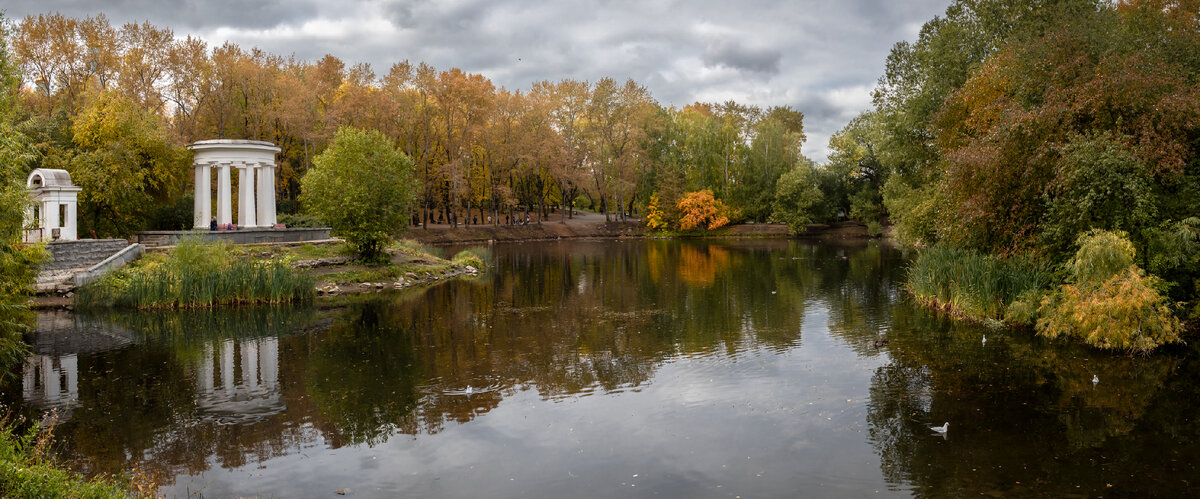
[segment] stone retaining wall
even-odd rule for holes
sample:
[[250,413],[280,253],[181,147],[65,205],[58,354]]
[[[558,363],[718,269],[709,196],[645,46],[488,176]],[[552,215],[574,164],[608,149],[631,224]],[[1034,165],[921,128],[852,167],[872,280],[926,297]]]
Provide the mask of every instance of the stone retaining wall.
[[175,245],[182,237],[199,237],[206,241],[227,240],[235,244],[248,244],[294,242],[325,240],[330,238],[330,228],[291,228],[283,229],[261,228],[253,228],[228,231],[210,231],[206,230],[190,231],[146,231],[137,233],[137,242],[147,247],[168,246]]
[[48,243],[47,247],[52,259],[39,267],[39,271],[44,272],[72,269],[88,268],[102,261],[128,246],[129,242],[123,239],[84,239],[86,240],[63,241]]
[[74,274],[74,283],[76,287],[82,287],[95,281],[112,271],[120,268],[143,255],[144,249],[142,245],[136,243],[126,247],[117,253],[112,255],[103,261],[92,266],[85,271]]

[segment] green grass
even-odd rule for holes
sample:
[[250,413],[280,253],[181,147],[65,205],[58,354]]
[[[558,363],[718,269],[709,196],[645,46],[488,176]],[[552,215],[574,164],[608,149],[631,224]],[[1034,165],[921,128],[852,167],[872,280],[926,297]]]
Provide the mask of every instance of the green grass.
[[351,283],[394,281],[401,275],[402,271],[401,267],[390,264],[385,266],[371,267],[363,269],[352,269],[320,275],[318,279],[322,282],[342,284]]
[[281,258],[291,260],[309,260],[336,257],[355,257],[353,250],[343,242],[335,244],[307,244],[282,246],[244,245],[232,246],[231,251],[234,255],[254,257]]
[[136,265],[108,275],[104,279],[78,290],[75,296],[75,305],[82,308],[106,307],[144,309],[161,308],[200,308],[236,304],[275,304],[311,301],[315,296],[315,279],[307,272],[295,270],[283,259],[260,260],[241,256],[227,243],[204,243],[196,241],[181,241],[167,256],[158,255]]
[[0,419],[0,497],[9,498],[119,498],[130,497],[131,493],[108,479],[85,479],[74,473],[64,470],[48,457],[47,452],[51,439],[49,431],[41,430],[35,425],[24,431],[17,430],[18,424],[5,417]]
[[389,249],[406,255],[413,259],[429,260],[432,261],[443,259],[445,251],[441,248],[431,247],[414,240],[408,239],[400,239],[390,245]]
[[987,319],[1002,319],[1009,304],[1015,301],[1024,293],[1048,287],[1051,274],[1046,267],[1017,258],[1003,259],[973,251],[938,245],[922,251],[910,267],[907,278],[909,289],[919,301],[963,317],[980,320]]
[[480,249],[470,249],[461,251],[453,257],[452,261],[456,264],[464,266],[471,266],[480,271],[486,269],[486,264],[483,257],[479,254],[485,252]]

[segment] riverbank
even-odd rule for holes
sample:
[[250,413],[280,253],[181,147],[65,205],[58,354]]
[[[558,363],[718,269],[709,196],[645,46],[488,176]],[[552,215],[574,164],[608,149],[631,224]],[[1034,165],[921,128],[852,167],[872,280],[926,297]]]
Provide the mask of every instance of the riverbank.
[[[318,297],[379,292],[431,285],[447,280],[478,275],[483,269],[477,265],[457,264],[451,260],[436,257],[421,249],[421,245],[435,246],[559,240],[568,239],[609,239],[659,237],[680,238],[795,238],[812,240],[849,241],[871,238],[864,224],[854,221],[810,225],[804,234],[789,236],[786,225],[759,223],[736,224],[706,233],[661,235],[647,231],[641,221],[606,221],[603,215],[581,212],[573,218],[520,225],[458,225],[437,224],[407,230],[402,241],[389,249],[389,263],[382,265],[364,265],[352,261],[340,240],[335,239],[299,245],[254,245],[236,246],[243,257],[259,260],[286,258],[294,268],[310,270],[317,279],[316,292]],[[31,304],[34,309],[72,309],[74,293],[36,295]],[[150,250],[151,254],[169,251],[170,246]]]
[[[565,220],[554,219],[526,225],[459,225],[455,227],[444,224],[431,224],[426,227],[410,228],[403,237],[428,245],[447,245],[481,243],[517,242],[569,239],[593,239],[658,237],[655,233],[648,231],[642,221],[605,221],[602,215],[591,214],[581,215]],[[748,238],[782,238],[795,237],[805,239],[870,239],[866,225],[856,221],[844,221],[831,224],[811,224],[804,233],[794,236],[789,235],[786,224],[753,223],[737,224],[706,233],[686,234],[673,233],[665,237]]]
[[[248,245],[231,247],[232,255],[237,261],[282,262],[294,270],[310,275],[314,281],[313,290],[316,297],[369,293],[431,285],[445,280],[478,275],[484,265],[477,255],[464,253],[447,260],[431,254],[419,243],[409,240],[401,240],[386,250],[389,257],[385,262],[367,264],[354,260],[348,247],[338,239],[301,245]],[[38,310],[73,309],[76,305],[76,292],[37,295],[31,302],[31,307]],[[173,247],[154,248],[149,256],[121,270],[122,275],[138,272],[140,268],[161,266]]]

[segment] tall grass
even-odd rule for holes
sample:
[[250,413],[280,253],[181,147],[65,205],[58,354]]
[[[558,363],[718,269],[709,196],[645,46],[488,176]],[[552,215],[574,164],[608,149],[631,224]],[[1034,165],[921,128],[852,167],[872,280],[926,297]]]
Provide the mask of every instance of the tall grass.
[[277,259],[263,261],[236,257],[228,243],[207,243],[186,240],[180,242],[169,254],[165,260],[151,262],[127,271],[111,274],[98,282],[80,289],[75,296],[75,304],[80,307],[109,307],[142,309],[165,308],[200,308],[233,304],[275,304],[311,301],[315,296],[315,280],[311,274],[291,268],[285,261]]
[[910,267],[908,274],[908,283],[910,290],[919,301],[948,311],[956,315],[977,319],[1003,319],[1007,307],[1025,292],[1038,290],[1048,286],[1051,274],[1047,267],[1018,258],[1003,259],[973,251],[942,245],[937,245],[922,251]]
[[490,253],[486,248],[471,248],[471,249],[460,251],[453,257],[452,261],[458,265],[471,266],[481,271],[487,267],[484,257],[480,255]]

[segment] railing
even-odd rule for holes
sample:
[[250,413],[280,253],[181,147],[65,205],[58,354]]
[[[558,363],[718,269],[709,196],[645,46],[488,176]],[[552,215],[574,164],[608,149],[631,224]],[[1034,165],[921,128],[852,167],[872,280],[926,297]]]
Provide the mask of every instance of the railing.
[[24,243],[35,243],[43,241],[43,231],[42,227],[37,229],[29,229],[24,231],[23,240]]

